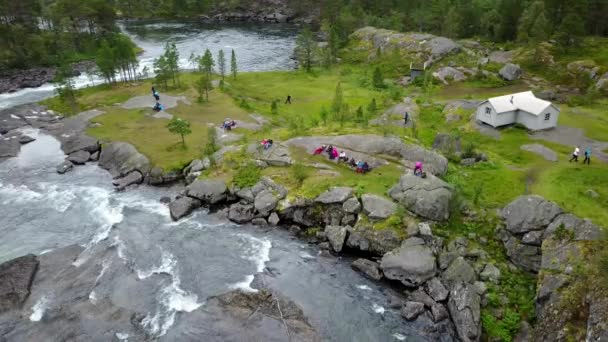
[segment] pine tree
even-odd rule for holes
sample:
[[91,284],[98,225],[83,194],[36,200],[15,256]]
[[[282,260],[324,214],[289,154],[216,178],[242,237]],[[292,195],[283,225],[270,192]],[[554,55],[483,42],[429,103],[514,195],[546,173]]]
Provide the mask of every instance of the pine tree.
[[309,28],[304,28],[298,36],[296,40],[296,45],[295,52],[299,62],[304,68],[306,72],[310,72],[312,68],[313,59],[316,43],[313,38],[312,33]]
[[226,61],[225,57],[224,52],[223,50],[220,50],[218,54],[218,60],[217,58],[219,72],[221,76],[222,80],[224,80],[226,71]]
[[231,53],[231,73],[234,79],[236,80],[237,76],[237,61],[234,49],[233,49]]
[[380,89],[385,87],[384,80],[383,76],[379,67],[374,68],[372,83],[374,87]]
[[337,118],[341,113],[343,109],[343,94],[341,84],[340,82],[336,85],[335,94],[332,102],[331,111],[335,118]]
[[210,100],[209,99],[209,90],[211,90],[211,83],[213,68],[215,64],[213,57],[209,49],[206,49],[205,53],[199,60],[199,69],[203,75],[198,85],[200,90],[204,88],[206,101]]
[[578,45],[580,37],[584,34],[584,29],[582,21],[580,17],[575,13],[571,12],[565,16],[559,27],[556,37],[558,43],[562,48],[565,52],[569,47]]

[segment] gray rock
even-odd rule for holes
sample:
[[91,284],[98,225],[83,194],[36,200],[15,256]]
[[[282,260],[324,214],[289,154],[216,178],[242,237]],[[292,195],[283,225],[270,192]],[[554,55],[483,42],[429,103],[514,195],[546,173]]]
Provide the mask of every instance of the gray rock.
[[461,71],[455,68],[448,66],[449,67],[444,67],[437,69],[437,71],[433,73],[433,77],[438,79],[446,85],[450,83],[450,81],[457,82],[463,81],[467,79],[467,76]]
[[251,188],[246,188],[242,189],[239,189],[235,191],[235,195],[242,200],[243,200],[248,203],[253,203],[255,199],[255,195],[253,193]]
[[543,239],[544,232],[542,231],[530,231],[523,236],[522,241],[525,244],[536,246],[541,246]]
[[259,160],[265,162],[271,166],[288,166],[293,164],[293,160],[290,155],[288,148],[280,144],[275,142],[273,146],[267,150],[265,150],[258,144],[252,144],[248,146],[247,152],[251,155],[253,159]]
[[339,226],[326,226],[325,233],[334,251],[337,253],[341,252],[343,247],[346,240],[347,232],[347,228]]
[[255,218],[250,222],[254,225],[259,226],[266,226],[268,224],[266,220],[263,218]]
[[472,166],[476,163],[476,158],[465,158],[460,161],[460,165],[467,167]]
[[450,315],[455,326],[460,340],[464,342],[468,342],[479,341],[481,337],[480,304],[481,300],[473,285],[460,282],[459,281],[450,292],[450,298],[448,302],[448,307]]
[[371,194],[363,194],[361,198],[362,200],[363,212],[367,215],[369,219],[374,220],[381,220],[386,219],[395,213],[397,209],[397,207],[395,203],[383,197]]
[[[462,145],[460,137],[451,134],[445,133],[438,133],[435,137],[433,143],[432,148],[438,150],[447,155],[453,154],[462,151]],[[453,104],[448,104],[444,110],[444,112],[454,110],[451,106],[456,106]],[[461,108],[460,107],[460,102],[458,102],[458,106],[456,109]]]
[[401,310],[401,316],[403,316],[406,320],[411,321],[415,320],[418,316],[424,312],[424,304],[422,303],[417,302],[407,301]]
[[501,51],[497,50],[499,51],[493,51],[489,56],[489,61],[494,63],[503,64],[511,62],[513,60],[514,50],[508,51]]
[[205,204],[217,204],[221,202],[226,200],[227,196],[227,189],[226,185],[223,181],[217,180],[206,179],[204,180],[197,180],[195,181],[187,187],[187,195],[201,200]]
[[361,210],[361,204],[357,198],[356,197],[352,197],[348,199],[343,203],[343,211],[346,213],[354,214],[358,214]]
[[432,251],[428,246],[422,245],[408,245],[407,242],[413,238],[404,241],[402,246],[384,255],[381,261],[381,268],[386,278],[400,281],[406,286],[411,287],[415,287],[420,285],[435,275],[436,269],[435,258]]
[[113,185],[119,190],[123,190],[130,185],[136,184],[140,184],[143,180],[143,175],[138,171],[133,171],[124,177],[113,180]]
[[36,140],[36,139],[30,136],[24,135],[23,135],[19,137],[18,142],[23,145],[23,144],[27,144]]
[[169,204],[171,201],[171,197],[167,196],[162,196],[160,199],[160,203],[167,204]]
[[561,274],[557,274],[545,273],[542,278],[539,278],[539,283],[536,301],[541,302],[546,301],[558,290],[562,288],[568,284],[567,277]]
[[454,260],[460,256],[457,252],[449,251],[448,252],[444,252],[439,255],[439,261],[438,259],[440,269],[444,270],[447,269]]
[[346,245],[350,248],[380,256],[400,246],[402,240],[393,229],[376,230],[372,227],[358,227],[355,229],[351,230],[346,241]]
[[130,144],[122,142],[113,142],[103,146],[99,160],[99,166],[109,171],[113,178],[123,177],[131,172],[136,170],[145,175],[150,171],[151,167],[149,160],[145,156],[140,153]]
[[525,320],[522,319],[520,323],[520,327],[518,332],[514,337],[512,342],[526,342],[530,341],[530,332],[531,328],[529,323]]
[[449,316],[448,310],[446,309],[444,305],[440,304],[436,304],[431,307],[431,312],[433,320],[433,322],[439,322],[444,320],[448,318]]
[[198,172],[204,170],[205,168],[203,164],[203,161],[198,159],[194,159],[183,171],[183,175],[187,175],[193,172]]
[[426,282],[425,287],[427,293],[437,302],[446,300],[449,294],[449,290],[445,287],[440,279],[435,277]]
[[489,264],[486,264],[483,270],[480,274],[480,278],[485,281],[490,281],[494,283],[498,283],[499,282],[501,277],[501,273],[499,269],[495,266],[492,264],[487,263]]
[[554,162],[558,161],[558,157],[556,152],[545,146],[541,144],[535,143],[537,144],[529,144],[523,145],[520,147],[522,150],[531,152],[539,155],[545,159],[549,161],[553,161]]
[[529,245],[521,244],[518,239],[514,237],[510,237],[504,244],[508,256],[511,261],[516,265],[528,271],[533,272],[538,272],[540,268],[541,262],[541,249],[538,247]]
[[334,187],[329,190],[324,192],[315,199],[315,202],[325,204],[331,204],[340,203],[340,204],[344,203],[347,199],[351,197],[353,193],[353,189],[348,187]]
[[30,290],[35,276],[38,269],[39,262],[37,257],[33,254],[29,254],[24,256],[4,262],[0,266],[0,299],[0,313],[15,309],[20,309],[23,304],[30,294]]
[[264,216],[268,216],[277,206],[279,199],[274,195],[272,191],[268,190],[264,190],[256,195],[254,202],[254,206],[256,210],[260,215]]
[[592,198],[596,199],[599,198],[599,194],[595,191],[592,189],[587,189],[584,194],[589,197]]
[[427,294],[420,288],[417,289],[409,294],[408,299],[410,301],[423,303],[429,309],[437,303]]
[[170,213],[172,220],[176,221],[182,218],[191,214],[195,209],[199,208],[202,204],[199,200],[189,197],[185,196],[175,200],[169,204]]
[[502,78],[508,81],[513,81],[519,79],[522,73],[522,71],[518,64],[507,63],[509,64],[506,64],[500,69],[499,74]]
[[276,212],[272,212],[268,218],[268,223],[273,226],[277,226],[279,224],[280,220],[278,215]]
[[84,165],[90,158],[90,153],[83,150],[81,150],[70,154],[67,158],[67,160],[74,164],[79,165]]
[[228,219],[234,222],[241,224],[249,222],[254,218],[254,213],[255,209],[252,205],[246,204],[236,203],[231,205],[229,210]]
[[57,173],[61,174],[65,174],[67,172],[72,170],[73,168],[73,164],[69,161],[66,160],[56,167],[56,169]]
[[100,152],[98,151],[96,152],[95,152],[90,155],[90,159],[88,160],[93,161],[97,161],[99,160]]
[[354,214],[347,214],[342,218],[341,223],[342,226],[353,226],[356,224],[357,218]]
[[74,135],[67,138],[61,139],[63,153],[68,154],[68,155],[81,150],[91,153],[97,152],[99,149],[99,144],[97,139],[84,135]]
[[432,237],[432,230],[430,226],[427,222],[420,222],[417,227],[418,227],[418,232],[421,236]]
[[452,289],[456,283],[463,282],[470,284],[472,284],[477,278],[474,268],[462,257],[459,257],[454,260],[442,275],[442,279],[445,284],[447,284],[450,289]]
[[594,241],[599,239],[602,234],[602,229],[586,219],[581,219],[571,214],[565,214],[559,216],[548,226],[543,235],[543,240],[552,237],[558,229],[562,228],[570,232],[574,241]]
[[427,174],[427,178],[418,177],[412,174],[406,174],[401,177],[399,183],[392,187],[388,193],[393,199],[404,205],[407,209],[420,216],[429,219],[437,221],[443,221],[449,219],[450,209],[450,201],[452,196],[451,187],[446,183],[432,175]]
[[501,212],[501,216],[505,221],[507,230],[514,234],[524,234],[530,231],[537,230],[544,230],[558,215],[562,213],[562,209],[554,203],[546,200],[539,196],[531,195],[521,196],[506,206]]
[[474,284],[473,284],[477,292],[480,296],[482,296],[486,294],[488,289],[486,283],[481,281],[475,281]]
[[380,271],[378,263],[372,261],[367,259],[357,259],[350,265],[353,269],[362,273],[367,277],[373,280],[378,281],[382,279],[382,272]]

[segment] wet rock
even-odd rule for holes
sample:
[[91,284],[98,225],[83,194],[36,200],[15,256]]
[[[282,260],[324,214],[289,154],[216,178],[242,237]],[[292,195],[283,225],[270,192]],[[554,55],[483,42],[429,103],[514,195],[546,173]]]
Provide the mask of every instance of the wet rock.
[[448,285],[449,288],[453,288],[456,283],[462,282],[472,284],[477,278],[474,268],[462,257],[459,257],[454,260],[442,275],[442,279],[444,283]]
[[501,212],[501,216],[505,221],[507,230],[514,234],[523,234],[533,230],[544,230],[558,215],[562,213],[562,209],[554,203],[546,200],[540,196],[530,195],[517,197],[517,199],[507,205]]
[[522,71],[519,65],[510,63],[509,63],[505,65],[499,70],[499,75],[504,79],[508,81],[513,81],[518,79],[521,77]]
[[334,187],[329,190],[324,192],[315,199],[315,202],[325,204],[333,204],[340,203],[340,204],[344,203],[347,199],[351,197],[353,193],[353,189],[348,187]]
[[443,301],[448,297],[449,293],[448,289],[444,286],[442,282],[439,278],[435,277],[426,282],[425,287],[426,291],[436,302]]
[[407,301],[401,310],[401,316],[403,316],[406,320],[410,321],[415,320],[418,316],[424,312],[424,304],[422,303],[417,302]]
[[30,136],[26,135],[23,135],[19,137],[18,142],[23,145],[23,144],[27,144],[36,140],[36,139]]
[[171,197],[167,196],[162,196],[160,199],[160,203],[167,204],[169,204],[171,201]]
[[459,337],[461,341],[468,342],[479,341],[481,337],[480,304],[481,300],[473,285],[460,282],[459,281],[450,292],[450,297],[448,303],[448,307],[450,315],[455,326]]
[[279,198],[275,196],[273,192],[269,190],[264,190],[256,195],[254,202],[254,206],[256,210],[260,215],[264,216],[268,216],[277,206]]
[[384,255],[381,261],[381,268],[386,278],[401,281],[406,287],[415,287],[420,285],[435,275],[436,269],[435,258],[431,249],[427,246],[415,243],[412,245],[408,244],[408,241],[412,242],[413,237],[403,242],[402,246]]
[[116,179],[112,182],[115,187],[119,190],[123,190],[130,185],[136,184],[140,184],[143,180],[143,175],[138,171],[133,171],[124,177]]
[[367,259],[357,259],[350,265],[353,269],[362,273],[367,277],[373,280],[378,281],[382,279],[382,274],[377,263]]
[[90,159],[88,160],[93,161],[97,161],[99,160],[100,152],[98,151],[96,152],[95,152],[90,155]]
[[144,155],[140,153],[130,144],[122,142],[113,142],[105,145],[101,152],[99,160],[99,166],[109,171],[113,178],[123,177],[131,172],[136,170],[145,175],[149,172],[151,167],[148,159]]
[[266,220],[263,218],[255,218],[250,222],[254,225],[259,226],[266,226],[268,224]]
[[381,256],[388,252],[400,246],[402,240],[395,231],[391,229],[377,230],[372,227],[356,227],[349,232],[346,244],[349,248],[371,253],[378,256]]
[[62,174],[64,174],[73,169],[73,164],[70,162],[66,160],[56,167],[56,169],[57,173]]
[[218,180],[214,180],[207,179],[203,180],[197,180],[195,181],[187,187],[187,195],[201,200],[205,204],[217,204],[225,200],[227,195],[227,188],[225,182]]
[[10,260],[0,264],[0,313],[15,309],[19,309],[30,294],[30,290],[39,265],[38,258],[34,255],[30,254],[14,259]]
[[[82,134],[78,134],[69,137],[60,139],[62,144],[62,150],[68,155],[78,151],[85,151],[91,153],[97,152],[100,147],[97,139]],[[127,144],[125,143],[112,143],[115,144]],[[110,150],[110,152],[114,150]]]
[[172,220],[176,221],[182,218],[191,214],[197,208],[201,207],[202,203],[198,200],[190,197],[185,196],[175,200],[169,204],[170,213]]
[[272,212],[268,218],[268,223],[273,226],[277,226],[279,224],[280,220],[280,219],[277,213],[275,212]]
[[325,233],[334,251],[337,253],[341,252],[345,242],[346,241],[347,229],[346,227],[336,226],[326,226]]
[[147,178],[147,183],[151,185],[159,185],[163,184],[164,180],[163,179],[163,173],[164,171],[159,167],[155,167],[150,170],[150,171]]
[[449,215],[449,205],[452,194],[450,186],[438,178],[427,173],[427,178],[418,177],[412,174],[406,174],[401,177],[398,183],[389,190],[388,194],[396,201],[402,204],[409,210],[422,217],[437,221],[443,221],[448,219]]
[[480,274],[480,278],[485,281],[490,281],[494,283],[498,283],[501,277],[501,273],[499,269],[495,266],[491,264],[486,264],[486,265],[483,270]]
[[230,205],[228,217],[231,221],[241,224],[249,222],[254,218],[255,209],[253,205],[237,203]]
[[420,288],[418,288],[418,289],[409,294],[408,299],[410,301],[423,303],[429,309],[437,303],[427,294]]
[[79,151],[78,151],[71,154],[67,157],[67,160],[77,165],[84,165],[90,158],[90,153],[83,150]]
[[361,210],[361,204],[357,198],[356,197],[352,197],[348,199],[343,203],[343,211],[346,213],[354,214],[358,214]]
[[444,305],[440,304],[436,304],[431,307],[431,312],[433,320],[433,322],[439,322],[444,320],[448,318],[449,316],[448,310],[446,309]]

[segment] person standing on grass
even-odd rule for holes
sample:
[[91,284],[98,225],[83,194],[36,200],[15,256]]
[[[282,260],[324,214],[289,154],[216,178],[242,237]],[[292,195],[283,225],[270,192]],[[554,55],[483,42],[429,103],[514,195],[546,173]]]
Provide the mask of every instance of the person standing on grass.
[[285,103],[286,104],[291,104],[291,99],[292,99],[291,95],[288,95],[286,100]]
[[589,147],[584,151],[585,158],[583,163],[585,164],[585,163],[589,165],[591,160],[590,161],[591,153],[591,148]]
[[575,149],[572,154],[572,158],[568,161],[571,162],[574,160],[576,162],[578,162],[578,156],[580,152],[580,150],[579,146],[576,146]]
[[409,113],[406,111],[404,115],[404,125],[407,125],[408,123],[409,117]]

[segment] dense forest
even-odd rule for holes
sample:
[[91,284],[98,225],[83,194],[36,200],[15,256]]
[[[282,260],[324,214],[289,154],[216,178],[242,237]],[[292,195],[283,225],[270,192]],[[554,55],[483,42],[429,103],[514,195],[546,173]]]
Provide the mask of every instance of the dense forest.
[[199,15],[234,10],[246,10],[252,7],[272,12],[276,8],[285,9],[293,16],[314,16],[317,23],[325,25],[340,43],[345,43],[349,34],[359,27],[368,25],[402,31],[422,31],[455,38],[478,37],[499,42],[509,41],[530,42],[553,39],[565,47],[576,45],[577,37],[585,35],[608,36],[608,1],[604,0],[355,0],[309,0],[259,1],[233,0],[229,1],[207,0],[0,0],[0,43],[4,47],[0,53],[0,70],[52,65],[93,58],[104,42],[111,47],[119,35],[115,22],[118,17],[195,17]]

